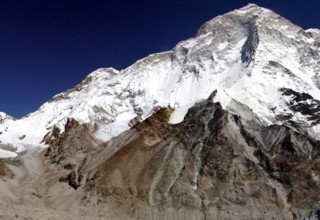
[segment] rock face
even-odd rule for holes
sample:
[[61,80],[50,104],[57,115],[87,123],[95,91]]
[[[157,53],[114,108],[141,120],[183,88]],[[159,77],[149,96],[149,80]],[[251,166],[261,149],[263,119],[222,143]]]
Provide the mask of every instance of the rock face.
[[[81,149],[71,154],[74,150],[70,147],[69,140],[62,137],[49,146],[50,155],[46,155],[48,164],[55,164],[57,156],[62,157],[58,152],[62,152],[64,158],[59,161],[59,165],[69,171],[60,177],[61,181],[66,182],[75,189],[81,188],[87,196],[85,200],[90,200],[90,194],[96,194],[102,202],[118,204],[118,208],[133,218],[158,219],[182,219],[186,217],[183,213],[187,213],[188,219],[298,219],[315,205],[320,199],[320,184],[319,180],[320,168],[317,161],[320,161],[320,143],[285,126],[272,125],[267,127],[255,120],[248,121],[237,115],[231,114],[224,110],[219,103],[215,103],[211,100],[205,100],[192,107],[182,123],[174,125],[168,123],[172,109],[161,109],[144,121],[135,125],[132,129],[102,145],[95,145],[90,149]],[[92,139],[85,131],[80,138],[82,143]],[[71,137],[78,126],[66,131],[63,136]],[[69,163],[80,155],[84,155],[83,159],[74,164]],[[53,152],[52,148],[61,150]],[[247,115],[253,114],[248,110]]]
[[[316,207],[320,199],[320,120],[319,116],[320,98],[319,58],[320,30],[303,30],[269,10],[251,4],[245,7],[218,17],[204,24],[195,37],[180,43],[171,51],[150,56],[121,71],[110,68],[98,70],[92,73],[75,88],[54,97],[37,111],[19,120],[3,120],[0,124],[0,147],[6,150],[17,150],[16,158],[3,160],[1,164],[1,182],[0,195],[5,194],[4,200],[16,204],[32,204],[40,207],[80,213],[98,213],[94,217],[105,217],[113,212],[112,218],[131,219],[299,219],[304,216],[308,219],[316,218],[318,211],[308,212]],[[18,193],[12,189],[12,185],[20,187]]]
[[302,219],[304,220],[319,220],[320,218],[320,211],[318,206],[317,208],[312,211],[306,216]]

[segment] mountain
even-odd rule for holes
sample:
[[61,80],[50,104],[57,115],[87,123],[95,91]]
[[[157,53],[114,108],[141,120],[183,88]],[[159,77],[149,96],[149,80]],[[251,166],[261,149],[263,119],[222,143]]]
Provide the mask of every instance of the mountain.
[[[31,204],[36,207],[67,211],[74,214],[77,220],[80,212],[92,217],[148,219],[298,219],[314,208],[319,200],[320,178],[320,135],[320,47],[320,29],[304,30],[270,10],[250,4],[245,7],[217,17],[201,26],[196,36],[178,44],[170,51],[151,55],[120,71],[111,68],[99,69],[88,75],[82,82],[72,89],[55,96],[36,111],[19,120],[3,120],[0,124],[0,140],[4,158],[1,164],[4,188],[0,193],[5,194],[5,200],[15,204]],[[14,193],[9,184],[18,186],[22,189]]]
[[1,124],[8,120],[12,120],[13,118],[5,113],[4,112],[0,112],[0,124]]
[[[316,30],[305,31],[271,11],[251,4],[241,9],[216,18],[203,25],[195,37],[180,43],[171,51],[152,55],[135,63],[126,69],[120,71],[110,68],[98,70],[88,75],[86,79],[74,88],[58,95],[44,105],[37,111],[22,119],[0,126],[1,131],[7,126],[12,128],[12,132],[5,132],[1,138],[3,142],[32,146],[38,146],[46,133],[55,125],[63,127],[69,116],[83,123],[93,123],[97,125],[96,137],[105,141],[130,128],[127,122],[138,117],[144,119],[151,115],[154,108],[169,106],[176,109],[177,118],[173,119],[177,122],[181,121],[189,108],[195,103],[209,96],[212,91],[218,90],[217,100],[228,110],[233,111],[233,103],[242,103],[249,107],[264,124],[298,124],[304,132],[317,138],[316,134],[319,130],[317,112],[305,112],[301,109],[304,105],[316,108],[317,102],[320,98],[319,88],[318,41],[320,37],[320,31]],[[302,96],[305,92],[311,96],[298,102],[289,104],[291,96]],[[25,134],[23,141],[18,138]],[[291,90],[297,93],[291,94]]]

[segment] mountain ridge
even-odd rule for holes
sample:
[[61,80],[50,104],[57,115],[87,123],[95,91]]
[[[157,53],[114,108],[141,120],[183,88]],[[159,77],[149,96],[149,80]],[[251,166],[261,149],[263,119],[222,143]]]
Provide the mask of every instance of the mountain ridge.
[[146,219],[298,219],[314,208],[319,201],[320,177],[320,83],[320,36],[317,30],[304,30],[272,11],[252,4],[217,17],[201,26],[196,36],[179,43],[170,51],[150,55],[125,69],[101,68],[91,73],[75,87],[57,95],[41,106],[38,110],[19,120],[4,120],[0,125],[0,186],[1,203],[19,205],[35,210],[35,206],[44,210],[67,211],[63,216],[56,216],[52,219],[70,219],[67,214],[74,213],[74,219],[78,219],[80,214],[83,218]]
[[[41,146],[40,142],[45,134],[55,125],[62,129],[69,116],[82,122],[96,124],[98,128],[96,135],[98,139],[105,141],[130,128],[127,123],[136,118],[144,119],[153,113],[153,108],[170,106],[178,111],[174,114],[177,118],[170,120],[176,123],[182,120],[188,109],[197,102],[209,96],[212,91],[218,90],[217,100],[227,109],[232,109],[232,100],[242,103],[246,103],[265,124],[280,123],[292,123],[287,120],[280,122],[275,118],[287,118],[292,114],[291,120],[303,125],[307,133],[313,134],[320,129],[318,125],[311,126],[305,117],[296,112],[287,113],[282,107],[282,95],[277,82],[283,81],[283,88],[292,89],[300,93],[306,91],[316,100],[320,100],[320,93],[314,82],[318,82],[319,76],[314,73],[320,68],[316,61],[319,53],[314,45],[317,41],[300,28],[268,9],[262,8],[252,3],[242,8],[217,17],[207,22],[200,27],[198,34],[194,37],[179,43],[170,51],[153,54],[120,71],[110,68],[101,68],[88,75],[81,83],[72,89],[57,95],[25,118],[0,126],[2,133],[0,140],[4,143],[17,145],[21,150],[33,145]],[[271,77],[266,67],[270,67],[279,72]],[[3,131],[5,127],[11,127],[17,134]],[[31,124],[35,132],[30,135],[29,128]],[[26,136],[22,141],[18,138],[22,136]],[[189,100],[184,96],[189,94]],[[308,54],[304,58],[301,54]],[[268,85],[262,81],[269,81]]]

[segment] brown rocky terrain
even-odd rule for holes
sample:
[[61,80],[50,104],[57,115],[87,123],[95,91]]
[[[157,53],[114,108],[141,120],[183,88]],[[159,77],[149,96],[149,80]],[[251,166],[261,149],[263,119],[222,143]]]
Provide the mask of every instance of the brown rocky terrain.
[[[90,207],[94,210],[113,210],[107,214],[121,218],[138,219],[299,219],[319,201],[319,143],[285,126],[263,126],[254,120],[246,120],[239,116],[231,114],[221,108],[220,103],[212,103],[211,98],[197,104],[191,109],[182,123],[174,125],[168,123],[172,109],[160,109],[149,118],[136,124],[128,131],[104,144],[99,144],[94,138],[88,125],[79,123],[73,119],[69,119],[63,132],[55,130],[44,140],[51,146],[38,157],[38,166],[42,175],[31,174],[23,180],[24,196],[16,195],[18,201],[39,205],[61,211],[80,213]],[[26,167],[31,167],[25,155],[21,156]]]

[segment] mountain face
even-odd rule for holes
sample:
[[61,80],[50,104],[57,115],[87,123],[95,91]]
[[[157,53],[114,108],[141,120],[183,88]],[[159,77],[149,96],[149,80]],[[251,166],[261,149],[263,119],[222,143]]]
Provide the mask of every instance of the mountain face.
[[[93,217],[133,219],[299,219],[319,203],[320,177],[320,135],[320,29],[303,30],[270,10],[250,4],[245,7],[217,17],[201,26],[196,36],[178,44],[170,51],[151,55],[120,71],[111,68],[99,69],[90,74],[76,87],[54,97],[36,111],[19,120],[13,120],[0,113],[0,169],[4,188],[0,192],[5,203],[9,203],[54,209],[67,219],[67,214],[59,211],[74,213],[74,218],[79,219],[78,213]],[[12,185],[20,187],[20,191],[13,191]]]
[[[152,55],[135,63],[126,69],[120,71],[110,68],[97,70],[89,75],[78,85],[72,89],[56,96],[46,103],[37,111],[20,120],[8,122],[0,127],[3,134],[0,141],[18,145],[23,150],[32,147],[38,147],[44,137],[55,125],[62,129],[68,118],[73,118],[82,123],[92,124],[96,130],[95,137],[104,142],[130,128],[129,122],[134,119],[140,121],[151,115],[156,107],[170,107],[175,109],[174,117],[170,122],[177,123],[182,121],[189,108],[199,101],[208,97],[212,91],[217,90],[217,97],[216,102],[220,102],[226,110],[240,114],[235,103],[242,103],[253,111],[257,118],[266,125],[274,124],[295,126],[308,135],[318,139],[316,134],[319,130],[317,108],[320,97],[319,86],[320,79],[319,72],[319,49],[320,31],[316,30],[305,31],[271,11],[252,5],[248,6],[216,18],[204,24],[200,29],[195,37],[180,43],[170,51]],[[11,127],[10,131],[4,132],[5,127]],[[21,135],[26,137],[20,140]]]
[[[72,119],[68,121],[66,129],[61,135],[50,138],[50,146],[44,153],[47,162],[52,168],[66,170],[62,176],[60,171],[52,172],[59,176],[59,181],[66,183],[77,191],[85,194],[94,192],[107,204],[122,204],[119,209],[135,218],[158,219],[297,219],[318,201],[320,189],[317,177],[320,173],[318,166],[320,143],[296,132],[288,127],[276,125],[268,126],[241,118],[224,110],[219,103],[215,103],[211,100],[206,100],[196,104],[190,109],[183,122],[175,125],[167,124],[173,109],[161,109],[144,121],[135,125],[128,131],[102,145],[97,144],[85,125],[80,125]],[[84,196],[84,202],[92,203],[91,196]]]

